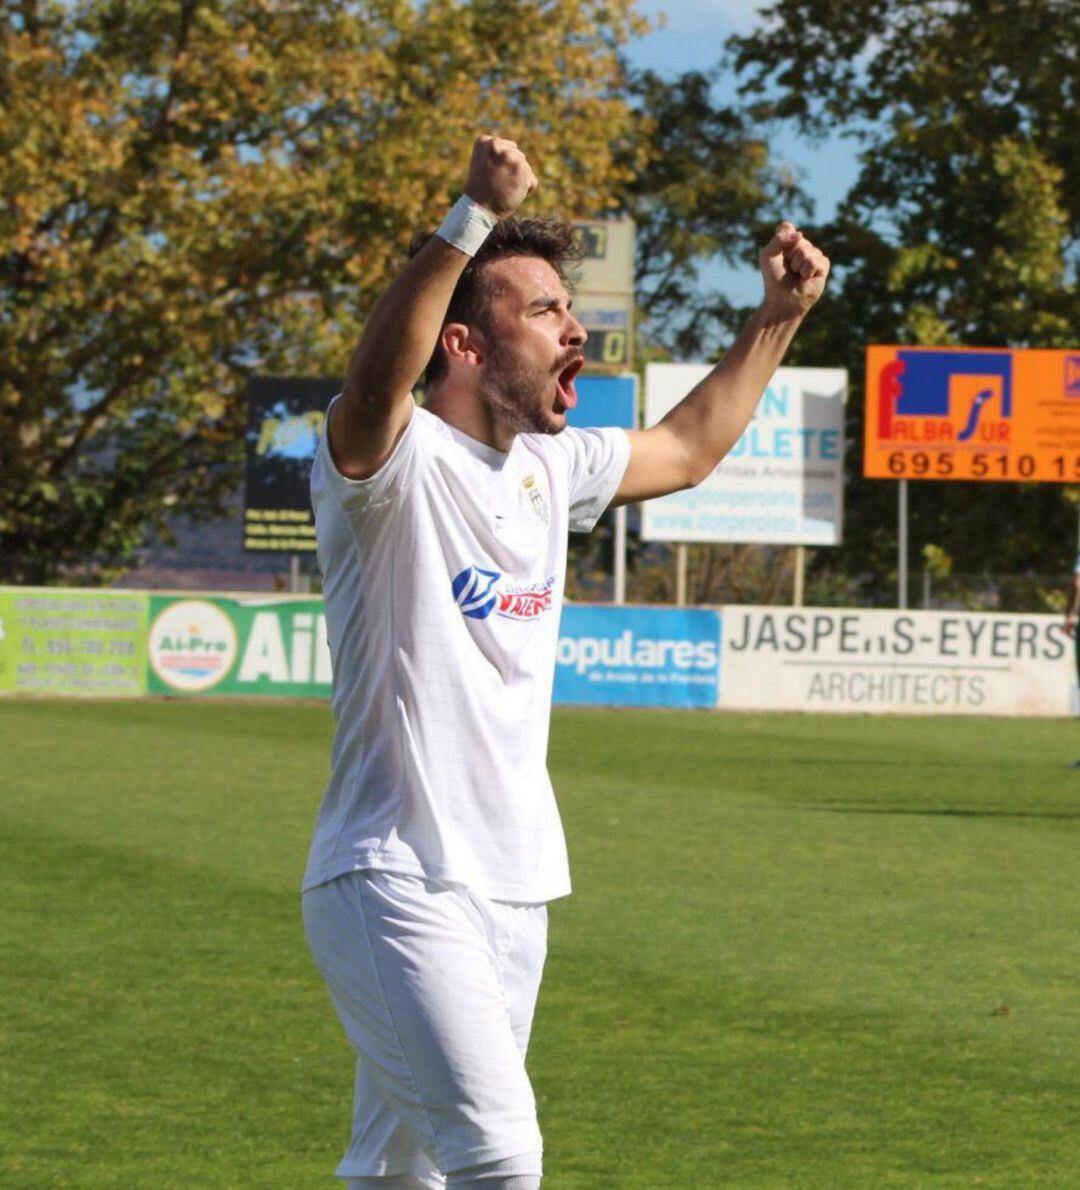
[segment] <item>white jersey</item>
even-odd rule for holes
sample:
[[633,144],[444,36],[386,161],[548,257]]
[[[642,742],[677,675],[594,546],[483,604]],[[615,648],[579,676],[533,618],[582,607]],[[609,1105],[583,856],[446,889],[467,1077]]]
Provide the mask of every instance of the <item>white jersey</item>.
[[329,784],[317,821],[304,887],[314,887],[352,869],[378,869],[462,884],[493,900],[540,904],[570,890],[565,841],[546,765],[550,706],[565,576],[568,530],[589,531],[611,501],[629,459],[629,439],[622,430],[565,430],[558,435],[520,434],[507,454],[490,448],[417,407],[391,458],[369,480],[349,481],[334,466],[324,432],[312,473],[312,493],[333,671],[333,707],[336,723]]

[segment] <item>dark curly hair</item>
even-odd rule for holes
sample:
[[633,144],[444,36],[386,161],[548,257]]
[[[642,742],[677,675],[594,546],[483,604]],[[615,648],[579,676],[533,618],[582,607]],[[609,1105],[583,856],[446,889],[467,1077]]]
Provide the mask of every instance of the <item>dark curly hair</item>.
[[[496,291],[486,278],[486,266],[494,261],[515,256],[537,257],[546,260],[553,267],[563,284],[571,289],[574,278],[573,268],[582,261],[583,251],[571,223],[555,218],[508,219],[498,223],[463,272],[453,292],[443,324],[455,322],[477,325],[485,333],[489,330],[490,303]],[[429,387],[441,380],[448,371],[444,350],[438,344],[425,370],[425,384]],[[409,247],[409,258],[414,257],[432,237],[432,232],[419,232]]]

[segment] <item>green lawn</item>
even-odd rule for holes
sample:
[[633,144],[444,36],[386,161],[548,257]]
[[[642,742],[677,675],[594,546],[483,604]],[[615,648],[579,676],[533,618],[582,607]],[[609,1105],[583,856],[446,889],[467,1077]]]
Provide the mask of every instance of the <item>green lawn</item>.
[[[1080,750],[1076,724],[1061,722],[562,711],[556,714],[551,763],[570,840],[576,895],[553,907],[550,957],[530,1058],[547,1146],[545,1190],[1080,1186],[1080,774],[1064,767]],[[325,706],[179,702],[0,702],[0,861],[7,893],[0,942],[0,1186],[327,1188],[347,1129],[351,1059],[303,943],[296,893],[327,761],[330,719]]]

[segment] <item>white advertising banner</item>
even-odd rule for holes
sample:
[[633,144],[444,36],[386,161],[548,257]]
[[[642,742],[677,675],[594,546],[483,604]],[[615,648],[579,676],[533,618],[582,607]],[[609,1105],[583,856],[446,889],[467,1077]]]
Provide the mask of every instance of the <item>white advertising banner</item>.
[[[642,513],[641,539],[686,542],[733,542],[801,545],[838,545],[842,536],[844,422],[847,370],[830,368],[779,368],[773,376],[748,427],[721,465],[698,487],[644,503]],[[655,425],[712,369],[708,364],[648,364],[645,373],[645,422]]]
[[1077,697],[1073,647],[1058,616],[923,611],[798,609],[788,607],[724,607],[720,705],[725,708],[825,712],[1063,716],[1075,713]]

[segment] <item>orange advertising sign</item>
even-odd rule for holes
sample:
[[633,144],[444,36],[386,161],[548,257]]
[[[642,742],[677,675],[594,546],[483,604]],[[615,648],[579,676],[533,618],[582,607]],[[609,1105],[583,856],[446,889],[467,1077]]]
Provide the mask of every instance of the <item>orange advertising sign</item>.
[[867,348],[864,477],[948,480],[1025,481],[1080,483],[1080,351],[872,346]]

